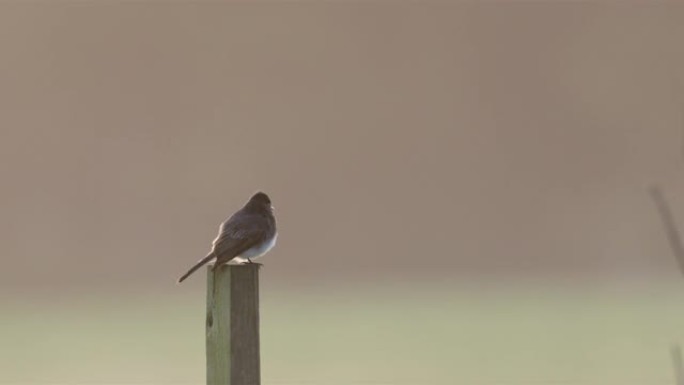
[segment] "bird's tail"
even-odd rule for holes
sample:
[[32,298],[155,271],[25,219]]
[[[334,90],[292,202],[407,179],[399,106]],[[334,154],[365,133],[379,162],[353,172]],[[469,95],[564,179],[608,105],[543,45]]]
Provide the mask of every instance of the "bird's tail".
[[200,260],[193,266],[182,276],[178,279],[177,283],[180,283],[197,270],[204,265],[214,258],[215,258],[213,251],[206,256]]

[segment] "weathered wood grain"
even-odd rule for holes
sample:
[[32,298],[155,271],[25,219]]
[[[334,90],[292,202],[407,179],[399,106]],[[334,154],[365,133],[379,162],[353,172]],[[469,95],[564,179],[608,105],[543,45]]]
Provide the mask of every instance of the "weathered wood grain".
[[208,270],[206,332],[207,378],[207,385],[260,385],[260,352],[259,329],[259,264],[244,264],[242,265],[222,265],[215,273],[210,266]]

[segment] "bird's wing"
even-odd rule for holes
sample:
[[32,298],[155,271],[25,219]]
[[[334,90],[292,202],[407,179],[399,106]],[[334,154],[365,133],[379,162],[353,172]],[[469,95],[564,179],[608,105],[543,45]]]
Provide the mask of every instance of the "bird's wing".
[[263,241],[265,236],[264,228],[254,221],[234,221],[232,219],[223,223],[220,228],[219,233],[213,244],[213,251],[218,259],[226,261],[230,260]]

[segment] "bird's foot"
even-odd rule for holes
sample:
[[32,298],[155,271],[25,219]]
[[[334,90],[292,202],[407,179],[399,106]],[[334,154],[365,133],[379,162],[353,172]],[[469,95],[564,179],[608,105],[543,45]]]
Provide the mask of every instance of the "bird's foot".
[[245,260],[242,264],[244,265],[249,264],[253,265],[262,266],[262,265],[263,264],[254,262],[249,259],[248,258],[246,262]]

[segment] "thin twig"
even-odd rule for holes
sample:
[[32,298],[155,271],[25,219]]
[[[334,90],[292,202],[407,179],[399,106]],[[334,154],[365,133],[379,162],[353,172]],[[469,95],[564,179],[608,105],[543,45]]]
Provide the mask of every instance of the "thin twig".
[[682,352],[680,344],[676,344],[671,347],[670,352],[673,366],[675,381],[675,385],[684,385],[684,365],[682,362]]
[[679,267],[681,273],[684,275],[684,247],[680,233],[677,228],[672,211],[659,186],[655,185],[648,190],[655,204],[659,214],[672,250]]

